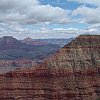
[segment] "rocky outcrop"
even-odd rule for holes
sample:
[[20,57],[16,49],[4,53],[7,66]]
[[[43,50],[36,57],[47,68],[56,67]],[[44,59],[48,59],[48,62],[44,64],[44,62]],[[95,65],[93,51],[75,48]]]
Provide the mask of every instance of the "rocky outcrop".
[[32,60],[26,59],[21,59],[19,60],[0,60],[0,67],[6,67],[10,66],[15,67],[29,67],[36,66],[37,62]]
[[45,45],[44,46],[49,44],[49,43],[41,41],[36,41],[29,37],[27,38],[26,38],[20,42],[28,44],[30,44],[34,46],[35,45],[43,45],[41,46]]
[[0,74],[3,74],[16,69],[19,70],[24,68],[28,68],[36,66],[38,63],[36,61],[32,60],[25,59],[21,59],[19,60],[0,60]]
[[22,44],[21,43],[21,42],[17,40],[18,39],[11,37],[13,36],[5,36],[1,38],[0,39],[0,52],[1,50],[14,49],[18,49],[22,47],[24,45]]
[[83,35],[78,37],[70,43],[62,48],[60,51],[55,54],[44,61],[40,66],[34,67],[30,69],[26,69],[18,70],[4,74],[0,75],[0,100],[99,100],[100,98],[100,35]]

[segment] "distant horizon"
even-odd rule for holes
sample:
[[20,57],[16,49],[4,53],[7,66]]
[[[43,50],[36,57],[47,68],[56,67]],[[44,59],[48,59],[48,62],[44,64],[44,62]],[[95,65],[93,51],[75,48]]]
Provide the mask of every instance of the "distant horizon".
[[12,37],[18,39],[16,40],[21,40],[25,39],[30,38],[34,40],[37,39],[35,40],[42,39],[66,39],[75,38],[81,35],[96,35],[100,35],[100,34],[80,34],[80,35],[74,36],[63,38],[58,38],[52,37],[54,38],[35,38],[31,37],[27,36],[29,37],[24,37],[20,39],[14,36],[8,35],[0,36],[0,38],[7,37]]
[[7,37],[12,37],[18,39],[16,40],[21,40],[25,39],[30,38],[34,40],[37,39],[37,40],[40,39],[65,39],[76,38],[72,36],[73,37],[61,38],[38,38],[26,37],[21,39],[17,38],[14,36],[6,35],[8,36],[4,36],[0,37],[0,38]]

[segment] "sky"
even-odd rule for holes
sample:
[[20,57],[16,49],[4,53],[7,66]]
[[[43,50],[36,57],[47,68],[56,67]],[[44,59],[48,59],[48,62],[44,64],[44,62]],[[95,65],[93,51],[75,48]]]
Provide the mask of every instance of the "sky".
[[100,0],[0,0],[0,37],[7,36],[12,36],[16,38],[21,39],[28,37],[35,38],[33,39],[37,39],[42,38],[40,39],[47,38],[68,38],[77,36],[81,34],[99,34],[100,36]]

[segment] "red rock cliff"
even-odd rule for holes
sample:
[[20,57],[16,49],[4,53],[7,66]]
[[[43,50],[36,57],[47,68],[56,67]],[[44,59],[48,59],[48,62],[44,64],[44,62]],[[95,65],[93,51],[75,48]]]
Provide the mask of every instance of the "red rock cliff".
[[10,72],[4,75],[0,75],[0,100],[100,100],[100,35],[83,35],[78,37],[70,43],[64,47],[58,52],[54,55],[44,61],[40,66],[34,67],[29,70],[25,69],[12,72]]

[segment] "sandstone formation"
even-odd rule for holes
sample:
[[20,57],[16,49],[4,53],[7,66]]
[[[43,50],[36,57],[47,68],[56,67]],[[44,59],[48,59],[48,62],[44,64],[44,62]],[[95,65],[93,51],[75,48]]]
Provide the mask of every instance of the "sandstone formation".
[[18,60],[0,60],[0,67],[6,67],[10,66],[15,67],[31,67],[36,65],[37,64],[36,61],[31,60],[27,59],[22,59]]
[[20,42],[33,45],[44,45],[44,46],[49,44],[46,42],[41,42],[43,41],[39,42],[41,41],[36,41],[29,37],[27,38],[26,38]]
[[18,69],[16,70],[20,69],[33,67],[37,65],[38,63],[36,61],[27,59],[21,59],[19,60],[0,60],[0,74],[6,73],[13,70]]
[[81,35],[67,45],[66,45],[58,52],[47,59],[39,66],[34,67],[30,69],[23,69],[14,71],[4,74],[0,75],[0,100],[100,100],[100,35]]

